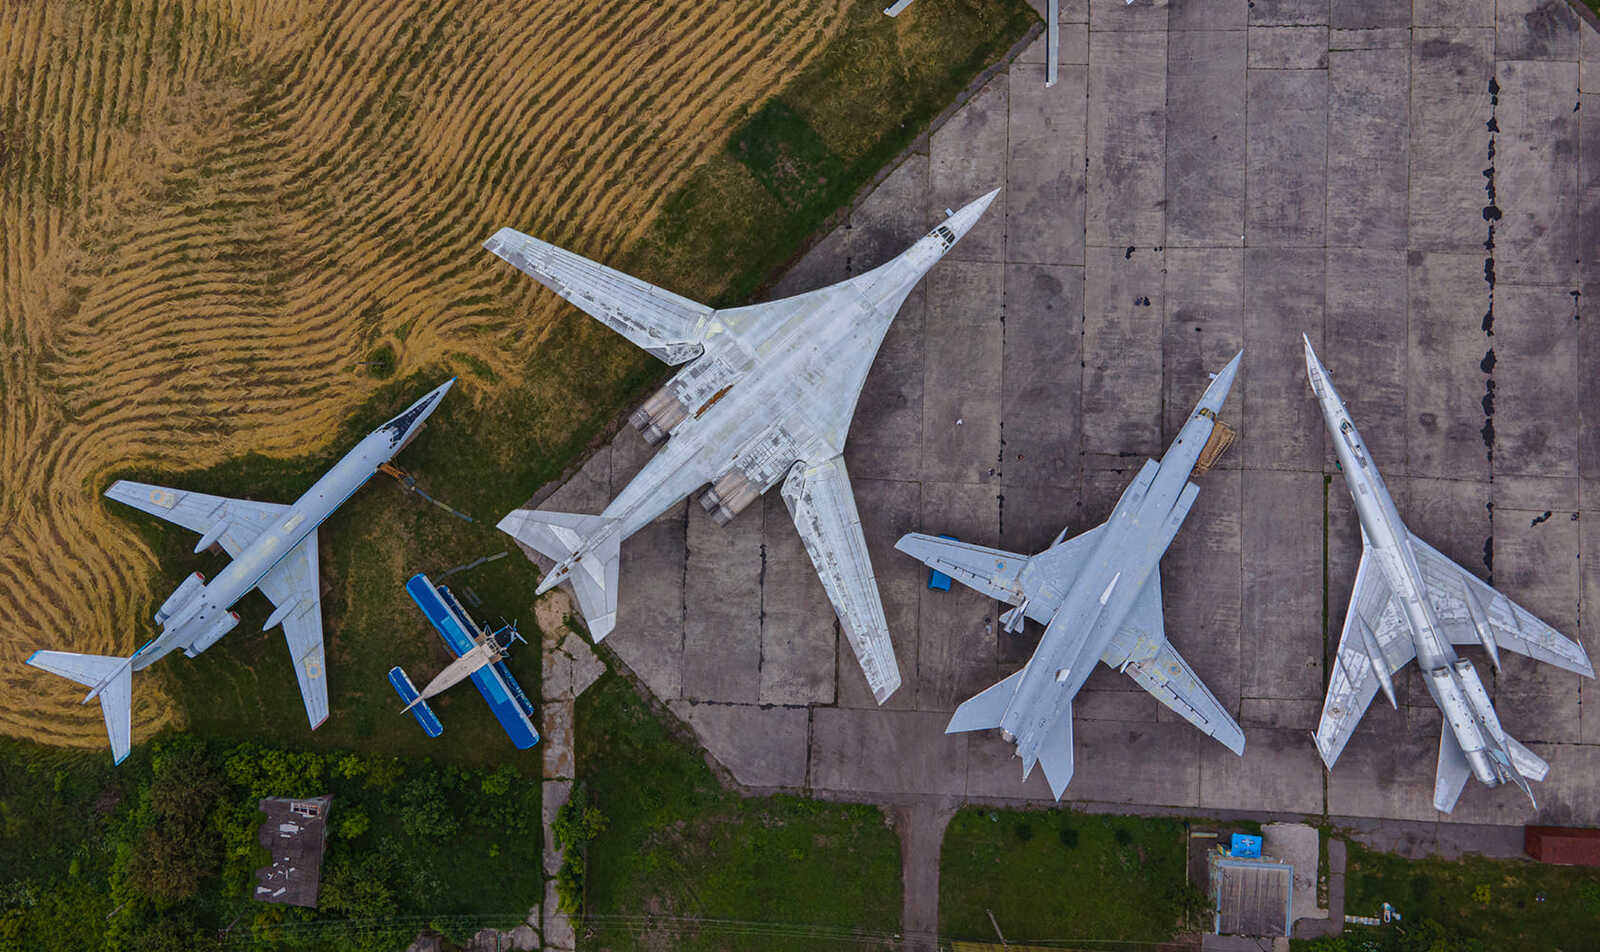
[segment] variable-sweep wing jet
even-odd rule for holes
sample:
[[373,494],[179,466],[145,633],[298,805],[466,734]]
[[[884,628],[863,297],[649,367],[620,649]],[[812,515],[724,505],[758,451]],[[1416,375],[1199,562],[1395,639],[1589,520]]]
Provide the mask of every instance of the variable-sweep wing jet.
[[883,702],[901,682],[842,453],[857,399],[876,352],[900,306],[918,281],[975,224],[999,190],[962,208],[900,255],[878,268],[830,287],[764,304],[717,311],[513,230],[501,229],[485,247],[656,357],[685,367],[633,414],[630,421],[651,445],[667,444],[598,516],[518,509],[499,522],[500,529],[557,563],[541,582],[538,593],[569,580],[593,638],[601,640],[615,627],[620,543],[699,487],[711,484],[699,501],[720,526],[781,480],[782,496],[877,701]]
[[36,650],[26,663],[90,687],[84,703],[99,698],[116,762],[120,763],[131,750],[131,675],[179,648],[192,659],[234,629],[240,617],[229,609],[252,588],[259,588],[276,607],[262,630],[282,624],[312,729],[329,716],[318,575],[317,527],[415,436],[454,382],[453,377],[363,439],[291,506],[227,498],[121,480],[106,490],[106,496],[201,534],[195,553],[219,544],[233,559],[209,584],[199,572],[188,577],[162,604],[153,618],[162,631],[126,658]]
[[1016,745],[1026,778],[1038,761],[1058,801],[1075,770],[1071,703],[1098,661],[1122,671],[1173,710],[1236,753],[1243,753],[1245,738],[1238,725],[1165,638],[1158,565],[1200,491],[1190,478],[1211,440],[1217,418],[1237,372],[1242,352],[1217,374],[1160,462],[1148,460],[1103,524],[1068,540],[1064,530],[1048,550],[1031,557],[921,534],[904,535],[896,547],[979,592],[1015,606],[1000,617],[1007,631],[1020,631],[1027,617],[1047,626],[1037,649],[1021,670],[963,703],[950,720],[946,733],[1000,728],[1003,739]]
[[1409,532],[1400,517],[1382,478],[1308,338],[1303,338],[1309,383],[1319,402],[1362,527],[1363,551],[1314,742],[1324,762],[1331,770],[1378,689],[1397,707],[1392,675],[1415,658],[1431,695],[1443,714],[1434,796],[1435,809],[1451,813],[1470,774],[1489,786],[1512,781],[1534,801],[1529,781],[1543,781],[1549,765],[1505,732],[1471,661],[1456,657],[1453,645],[1481,644],[1498,670],[1500,647],[1591,677],[1594,671],[1583,649]]

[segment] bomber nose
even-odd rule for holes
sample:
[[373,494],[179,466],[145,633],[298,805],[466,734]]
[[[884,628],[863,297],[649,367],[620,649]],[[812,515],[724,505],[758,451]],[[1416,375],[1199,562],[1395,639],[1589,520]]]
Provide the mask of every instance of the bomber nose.
[[955,234],[957,241],[973,227],[999,194],[1001,189],[997,188],[959,209],[945,221],[945,225]]

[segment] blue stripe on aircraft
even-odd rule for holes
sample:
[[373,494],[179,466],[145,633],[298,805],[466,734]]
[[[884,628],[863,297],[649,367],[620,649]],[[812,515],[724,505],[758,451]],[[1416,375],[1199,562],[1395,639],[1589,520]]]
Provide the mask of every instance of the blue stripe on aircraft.
[[[443,726],[425,700],[412,705],[410,711],[428,736],[435,739],[442,734]],[[406,704],[410,705],[417,700],[419,693],[400,666],[394,666],[388,673],[388,680]]]
[[[538,743],[539,735],[531,721],[533,707],[503,662],[497,662],[472,673],[471,678],[517,749],[527,749]],[[448,589],[434,584],[424,574],[418,573],[406,582],[408,592],[457,658],[474,647],[476,626]]]

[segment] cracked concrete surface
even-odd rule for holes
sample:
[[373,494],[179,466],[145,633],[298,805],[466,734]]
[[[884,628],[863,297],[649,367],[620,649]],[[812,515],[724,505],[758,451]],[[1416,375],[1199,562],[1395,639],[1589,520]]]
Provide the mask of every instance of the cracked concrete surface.
[[[1084,807],[1255,811],[1464,824],[1600,824],[1600,684],[1516,657],[1492,678],[1481,652],[1469,649],[1508,729],[1552,764],[1534,811],[1519,791],[1470,784],[1451,817],[1430,807],[1439,715],[1413,671],[1398,678],[1399,710],[1374,704],[1333,772],[1324,771],[1310,740],[1360,552],[1359,531],[1306,383],[1297,337],[1308,332],[1338,380],[1413,531],[1600,655],[1600,580],[1600,394],[1588,369],[1599,346],[1595,249],[1600,230],[1600,38],[1555,0],[1290,0],[1094,3],[1065,4],[1060,83],[1042,88],[1043,40],[984,85],[768,292],[774,298],[837,281],[887,260],[952,208],[998,185],[1005,189],[986,217],[907,300],[865,385],[846,455],[905,684],[882,708],[874,705],[776,493],[720,531],[685,503],[624,544],[618,628],[607,643],[743,783],[842,799],[1049,802],[1042,776],[1028,780],[998,737],[941,733],[953,706],[1018,667],[1040,633],[999,634],[998,605],[969,591],[928,592],[923,567],[891,549],[902,532],[927,531],[1024,552],[1043,548],[1064,524],[1079,532],[1102,520],[1145,456],[1160,453],[1214,370],[1242,345],[1247,355],[1225,415],[1242,440],[1202,482],[1198,504],[1162,564],[1168,636],[1247,731],[1242,759],[1208,741],[1113,670],[1097,670],[1077,701],[1077,775],[1066,796]],[[543,507],[597,513],[649,456],[631,429],[597,452]]]

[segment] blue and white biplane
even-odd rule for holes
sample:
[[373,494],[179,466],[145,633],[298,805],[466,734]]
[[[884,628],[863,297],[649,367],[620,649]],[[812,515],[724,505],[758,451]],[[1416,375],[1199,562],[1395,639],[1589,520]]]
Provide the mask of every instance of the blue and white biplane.
[[539,742],[539,734],[532,722],[533,707],[504,662],[511,643],[524,640],[512,624],[491,632],[475,623],[449,589],[434,583],[420,572],[409,579],[405,587],[456,658],[419,692],[399,665],[390,669],[388,679],[413,715],[429,737],[438,737],[444,728],[426,701],[470,676],[517,749],[529,749]]

